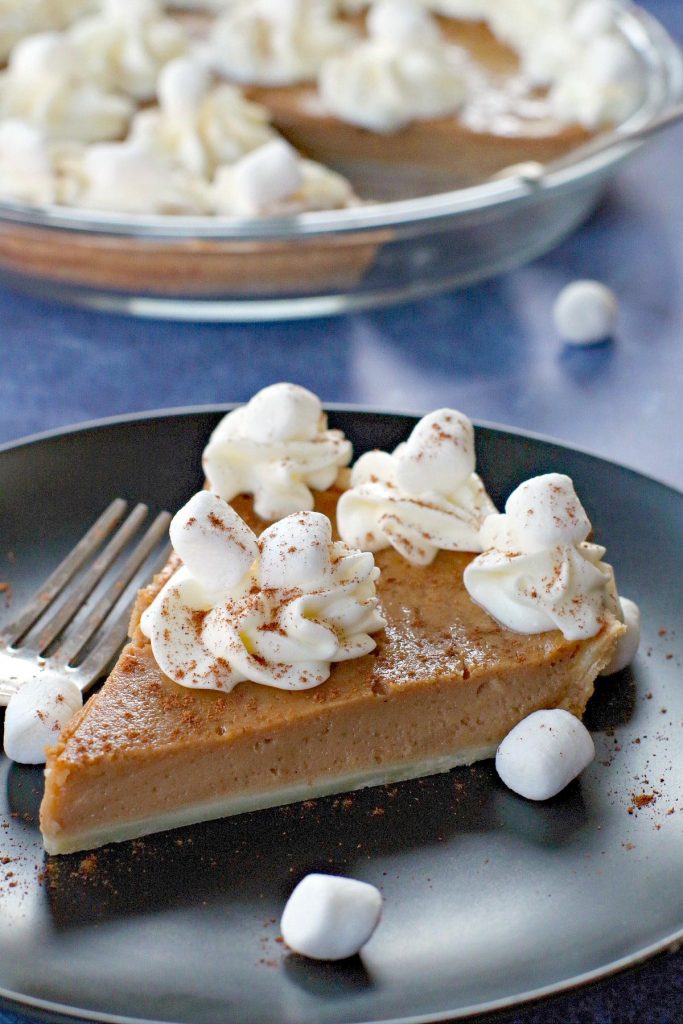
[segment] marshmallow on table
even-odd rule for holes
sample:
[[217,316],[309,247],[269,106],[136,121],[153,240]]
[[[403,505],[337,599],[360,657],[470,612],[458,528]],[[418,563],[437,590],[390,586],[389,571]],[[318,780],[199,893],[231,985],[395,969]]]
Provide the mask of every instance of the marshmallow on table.
[[577,280],[564,288],[559,294],[554,305],[553,314],[556,329],[565,342],[576,345],[593,344],[603,341],[612,336],[615,328],[618,310],[618,303],[615,295],[608,287],[596,281],[586,280]]
[[82,693],[74,681],[62,678],[45,670],[24,684],[11,698],[6,708],[4,730],[4,749],[7,757],[16,762],[26,764],[44,764],[46,759],[45,750],[56,743],[61,731],[82,706]]
[[296,886],[285,907],[281,922],[282,936],[289,947],[295,952],[316,960],[342,960],[358,953],[371,937],[381,917],[382,897],[377,888],[370,884],[349,878],[314,873],[308,875]]
[[613,657],[609,664],[599,673],[604,676],[615,674],[629,665],[633,660],[637,652],[640,641],[640,611],[638,605],[628,598],[620,597],[619,601],[624,624],[627,632],[619,638]]
[[595,758],[595,748],[591,735],[580,720],[562,708],[534,712],[516,725],[500,744],[496,756],[496,769],[503,782],[516,793],[528,799],[540,801],[549,799],[563,790]]

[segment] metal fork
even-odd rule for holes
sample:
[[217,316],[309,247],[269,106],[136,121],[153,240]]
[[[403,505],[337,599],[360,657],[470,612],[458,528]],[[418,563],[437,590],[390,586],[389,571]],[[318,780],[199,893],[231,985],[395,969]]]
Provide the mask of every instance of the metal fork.
[[[0,626],[0,706],[5,705],[22,683],[43,673],[54,673],[73,680],[83,692],[106,671],[126,638],[130,612],[137,588],[142,581],[138,574],[167,533],[171,517],[168,512],[160,512],[134,548],[129,548],[148,515],[148,507],[142,503],[137,505],[116,530],[127,510],[127,503],[118,497],[112,502],[13,620]],[[147,571],[147,576],[158,570],[168,557],[171,548],[167,543]],[[94,592],[111,568],[115,574],[100,594]]]

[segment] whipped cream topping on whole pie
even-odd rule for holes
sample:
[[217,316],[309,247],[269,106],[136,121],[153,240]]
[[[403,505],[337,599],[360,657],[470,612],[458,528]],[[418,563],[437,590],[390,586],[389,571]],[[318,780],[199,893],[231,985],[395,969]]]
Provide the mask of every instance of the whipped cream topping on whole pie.
[[595,636],[604,626],[606,609],[616,618],[622,619],[612,567],[602,561],[606,548],[586,541],[592,529],[590,521],[576,494],[571,479],[563,474],[551,473],[525,481],[507,498],[505,513],[488,516],[481,529],[480,538],[484,551],[466,567],[463,581],[471,597],[503,625],[517,632],[530,634],[560,629],[567,640],[576,640]]
[[[9,60],[0,77],[0,119],[23,120],[41,133],[46,144],[56,139],[74,144],[135,143],[114,157],[129,169],[146,146],[158,181],[164,172],[169,177],[156,202],[147,177],[140,183],[149,213],[272,216],[352,206],[359,202],[350,183],[321,164],[344,170],[355,158],[364,181],[365,154],[353,150],[358,128],[383,136],[397,134],[397,149],[370,140],[370,161],[412,160],[453,173],[453,186],[487,178],[502,167],[523,159],[546,160],[565,152],[586,134],[624,121],[640,102],[644,85],[643,64],[619,27],[619,4],[611,0],[380,0],[372,5],[358,0],[182,0],[172,3],[159,0],[5,0],[0,6],[0,46]],[[41,204],[50,202],[140,213],[144,204],[127,186],[107,191],[106,174],[99,175],[100,153],[87,163],[85,188],[78,160],[62,162],[49,151],[45,171],[55,179],[50,189],[41,174],[29,174],[23,186],[0,176],[0,196]],[[277,200],[253,203],[234,182],[233,165],[277,135],[270,118],[301,154],[301,186],[294,191],[279,187]],[[478,22],[489,47],[507,52],[506,72],[453,42],[461,39],[459,22]],[[439,121],[444,145],[427,148],[418,136],[428,121]],[[345,123],[350,130],[333,141],[324,136]],[[193,175],[179,190],[195,199],[177,201],[179,179]],[[267,105],[249,104],[237,83]],[[503,139],[499,164],[493,144]],[[413,127],[416,139],[402,138]]]
[[346,48],[354,39],[356,34],[350,26],[339,20],[333,0],[236,0],[216,22],[210,36],[210,48],[216,67],[227,76],[237,81],[253,84],[276,85],[292,84],[314,79],[326,57]]
[[260,105],[247,100],[239,89],[226,83],[214,83],[206,65],[194,57],[176,59],[165,66],[158,80],[158,107],[141,111],[134,119],[131,128],[131,138],[145,140],[207,185],[219,166],[231,163],[274,138],[275,134],[270,125],[267,111]]
[[65,34],[47,32],[30,36],[18,43],[12,51],[7,69],[0,74],[0,112],[2,116],[25,120],[42,130],[47,139],[89,142],[114,138],[124,133],[134,109],[132,101],[126,96],[111,91],[97,81],[84,76],[80,50]]
[[486,517],[496,510],[475,470],[474,430],[471,421],[460,412],[448,408],[438,410],[422,418],[413,430],[409,438],[391,453],[374,451],[361,456],[351,471],[351,488],[341,495],[337,509],[337,522],[340,535],[347,543],[375,552],[392,546],[410,562],[420,565],[430,564],[439,550],[481,551],[480,529]]
[[219,168],[211,190],[212,206],[217,212],[237,216],[288,215],[307,210],[323,210],[347,207],[354,204],[354,194],[347,180],[319,163],[301,158],[296,150],[282,139],[273,139],[234,163]]
[[279,383],[260,390],[247,404],[227,414],[215,429],[203,454],[203,465],[210,489],[228,501],[240,494],[253,494],[255,511],[263,520],[272,521],[298,511],[313,509],[314,499],[311,489],[325,491],[337,480],[339,470],[350,462],[353,448],[341,431],[329,429],[319,399],[308,390],[294,384]]
[[378,607],[374,584],[379,574],[371,553],[352,550],[342,542],[333,542],[329,518],[316,512],[300,512],[275,523],[257,538],[226,501],[208,492],[199,492],[174,518],[171,530],[174,547],[183,562],[142,616],[141,629],[150,638],[156,662],[167,676],[183,686],[230,691],[240,682],[247,680],[280,689],[303,690],[318,686],[330,676],[331,664],[364,656],[376,647],[371,635],[386,625]]
[[369,39],[325,61],[320,69],[319,86],[321,101],[340,119],[377,132],[393,132],[415,120],[441,117],[459,109],[465,98],[466,84],[462,71],[462,51],[442,41],[437,25],[420,4],[411,0],[382,0],[368,14]]
[[642,69],[633,49],[617,29],[615,18],[619,5],[611,0],[463,0],[425,0],[430,8],[447,16],[485,21],[499,39],[512,47],[519,56],[527,96],[539,87],[548,89],[547,98],[542,102],[547,114],[564,123],[575,121],[590,129],[622,120],[637,106],[642,92]]
[[0,7],[0,60],[4,61],[9,55],[13,46],[26,36],[40,31],[64,28],[81,15],[90,11],[93,6],[92,0],[2,0]]
[[109,89],[123,92],[138,100],[147,101],[155,97],[158,74],[168,62],[184,54],[189,47],[189,39],[181,24],[165,15],[164,3],[156,0],[101,0],[101,10],[75,24],[68,32],[69,41],[78,49],[83,64],[82,72]]
[[50,145],[38,128],[24,121],[8,118],[0,122],[0,194],[19,201],[43,204],[55,202],[58,198],[58,181]]
[[182,166],[172,161],[169,156],[142,137],[134,137],[122,142],[107,142],[87,147],[84,152],[75,156],[71,162],[75,172],[70,185],[76,190],[79,205],[92,209],[143,213],[151,211],[172,214],[194,214],[204,212],[208,207],[208,196],[199,181]]

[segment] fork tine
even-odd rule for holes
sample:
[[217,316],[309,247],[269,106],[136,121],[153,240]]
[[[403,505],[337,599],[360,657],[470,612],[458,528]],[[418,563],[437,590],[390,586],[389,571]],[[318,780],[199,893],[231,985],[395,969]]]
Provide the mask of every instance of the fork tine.
[[12,647],[35,623],[54,599],[59,594],[125,513],[128,504],[122,499],[116,498],[100,516],[76,545],[44,582],[38,591],[11,622],[5,624],[0,634],[0,642]]
[[[109,666],[128,637],[128,629],[131,610],[135,594],[135,589],[120,613],[113,622],[108,623],[106,633],[77,669],[79,686],[84,689],[99,678]],[[157,573],[167,561],[171,549],[169,544],[154,562],[150,575]]]
[[[74,619],[57,651],[51,658],[55,665],[66,666],[75,658],[95,633],[115,605],[121,598],[126,588],[151,553],[167,532],[172,516],[167,512],[161,512],[150,526],[139,543],[125,561],[115,579],[93,607],[85,605]],[[167,546],[164,553],[164,559],[168,557],[169,550]]]
[[138,504],[132,511],[69,594],[68,598],[48,620],[26,636],[22,649],[33,650],[41,654],[59,634],[64,627],[72,618],[102,578],[111,564],[137,531],[147,515],[148,509],[145,504]]

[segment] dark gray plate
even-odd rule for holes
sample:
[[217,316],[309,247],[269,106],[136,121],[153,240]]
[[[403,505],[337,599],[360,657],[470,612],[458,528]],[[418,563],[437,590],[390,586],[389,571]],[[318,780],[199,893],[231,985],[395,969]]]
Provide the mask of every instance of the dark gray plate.
[[[482,427],[478,433],[481,472],[499,503],[522,478],[551,469],[570,473],[615,566],[622,593],[640,602],[645,636],[633,670],[600,682],[587,719],[597,742],[598,760],[564,794],[544,806],[528,803],[504,789],[489,763],[422,781],[228,819],[82,855],[44,860],[36,823],[42,772],[0,762],[0,851],[11,860],[0,866],[0,998],[34,1016],[223,1024],[329,1024],[333,1022],[445,1020],[508,1005],[603,976],[683,938],[683,702],[680,600],[683,575],[683,495],[631,471],[542,440]],[[147,501],[154,508],[176,509],[201,483],[200,452],[219,413],[201,410],[110,422],[0,450],[0,580],[11,580],[15,608],[67,551],[99,511],[116,495]],[[303,874],[314,869],[350,874],[380,885],[386,901],[382,923],[360,958],[337,966],[317,965],[289,955],[277,941],[279,915],[290,889]],[[335,410],[331,422],[347,431],[359,453],[370,446],[391,447],[406,436],[413,421],[406,417]]]

